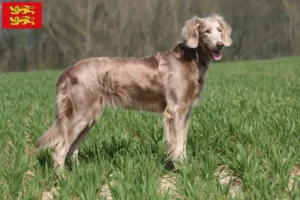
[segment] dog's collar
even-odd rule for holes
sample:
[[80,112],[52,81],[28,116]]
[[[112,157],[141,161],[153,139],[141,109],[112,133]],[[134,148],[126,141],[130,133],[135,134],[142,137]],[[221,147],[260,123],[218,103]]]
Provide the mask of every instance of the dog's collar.
[[187,41],[185,40],[181,43],[182,45],[181,44],[181,49],[182,49],[184,53],[184,57],[188,59],[188,60],[193,59],[197,61],[195,62],[198,62],[198,58],[199,58],[196,48],[192,48],[187,45]]
[[207,66],[209,65],[210,61],[209,57],[207,61],[205,58],[203,62],[201,59],[201,53],[205,54],[206,57],[206,55],[205,51],[198,46],[197,48],[192,48],[187,45],[187,41],[185,40],[179,43],[178,42],[178,46],[183,52],[183,57],[188,60],[195,60],[195,61],[198,65]]

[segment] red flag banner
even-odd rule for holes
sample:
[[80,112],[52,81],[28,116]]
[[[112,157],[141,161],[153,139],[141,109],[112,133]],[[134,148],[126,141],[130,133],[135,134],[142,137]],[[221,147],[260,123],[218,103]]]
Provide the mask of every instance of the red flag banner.
[[2,2],[2,28],[5,29],[38,29],[42,28],[42,2]]

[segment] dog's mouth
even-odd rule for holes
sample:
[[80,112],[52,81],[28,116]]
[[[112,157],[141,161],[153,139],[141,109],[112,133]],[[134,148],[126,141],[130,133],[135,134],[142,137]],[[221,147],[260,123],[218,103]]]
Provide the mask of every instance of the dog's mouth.
[[221,51],[214,48],[211,48],[207,46],[204,46],[205,51],[208,56],[212,59],[216,61],[218,61],[222,59],[222,55]]
[[217,61],[222,59],[222,53],[218,50],[208,50],[209,54],[208,52],[209,55],[212,59]]

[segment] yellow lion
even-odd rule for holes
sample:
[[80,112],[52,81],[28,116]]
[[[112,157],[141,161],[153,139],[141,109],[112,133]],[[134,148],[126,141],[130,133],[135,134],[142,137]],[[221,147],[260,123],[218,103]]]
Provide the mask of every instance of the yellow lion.
[[34,19],[34,17],[25,16],[21,17],[15,16],[17,17],[12,18],[14,17],[10,17],[11,25],[20,25],[18,24],[26,25],[28,24],[35,25],[35,22],[33,21]]
[[20,14],[24,14],[31,13],[29,14],[34,14],[36,13],[32,10],[34,10],[34,6],[31,6],[26,5],[22,6],[10,6],[10,10],[12,11],[11,14],[14,15],[18,14],[22,13]]

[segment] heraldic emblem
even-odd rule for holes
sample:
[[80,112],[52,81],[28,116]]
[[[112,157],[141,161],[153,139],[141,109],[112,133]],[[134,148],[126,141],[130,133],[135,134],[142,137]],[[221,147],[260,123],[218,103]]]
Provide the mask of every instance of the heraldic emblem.
[[33,29],[42,28],[42,2],[2,2],[2,28],[15,29]]

